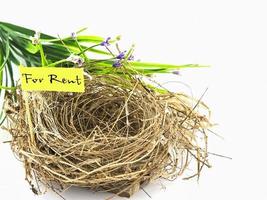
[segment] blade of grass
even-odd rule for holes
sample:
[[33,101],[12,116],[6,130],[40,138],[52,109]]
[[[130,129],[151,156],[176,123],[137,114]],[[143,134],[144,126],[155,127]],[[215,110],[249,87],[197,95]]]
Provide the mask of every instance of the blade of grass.
[[[10,23],[2,22],[0,20],[0,26],[2,25],[3,27],[7,27],[16,32],[19,32],[25,34],[29,36],[33,36],[35,33],[36,32],[32,30],[21,26],[15,25]],[[55,39],[55,37],[45,34],[42,33],[42,37],[45,39]]]

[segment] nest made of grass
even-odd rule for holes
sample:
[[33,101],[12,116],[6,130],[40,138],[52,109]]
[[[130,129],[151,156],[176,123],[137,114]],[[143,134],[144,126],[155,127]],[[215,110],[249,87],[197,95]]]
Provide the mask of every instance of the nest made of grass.
[[160,94],[148,88],[138,79],[129,79],[118,76],[105,75],[86,80],[86,89],[84,93],[34,92],[24,92],[16,90],[17,103],[7,99],[6,107],[8,120],[8,129],[12,136],[12,149],[24,163],[26,171],[26,177],[37,193],[41,192],[40,184],[55,191],[71,186],[87,187],[97,191],[107,191],[123,196],[129,196],[138,190],[141,186],[159,178],[174,179],[185,172],[190,163],[194,163],[195,172],[188,177],[199,176],[203,166],[209,166],[207,159],[207,136],[206,131],[210,125],[207,117],[196,110],[201,107],[209,111],[201,102],[193,100],[185,95],[172,93]]

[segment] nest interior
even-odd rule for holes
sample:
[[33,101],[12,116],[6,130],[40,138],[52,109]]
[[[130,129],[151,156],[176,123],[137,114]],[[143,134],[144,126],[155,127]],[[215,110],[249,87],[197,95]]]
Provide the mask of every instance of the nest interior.
[[160,94],[148,88],[138,79],[129,79],[110,75],[96,76],[91,80],[86,80],[86,91],[82,93],[32,92],[16,91],[16,102],[7,98],[6,109],[8,120],[7,128],[12,136],[11,148],[24,163],[26,171],[26,177],[30,184],[35,187],[35,192],[40,193],[40,184],[55,191],[71,186],[87,187],[91,189],[111,192],[121,196],[131,196],[134,192],[138,191],[141,186],[159,178],[174,179],[184,173],[190,164],[194,163],[196,171],[187,178],[198,176],[204,165],[209,167],[207,149],[207,136],[206,131],[210,125],[207,117],[196,110],[197,106],[207,109],[201,102],[194,101],[185,95],[175,93]]

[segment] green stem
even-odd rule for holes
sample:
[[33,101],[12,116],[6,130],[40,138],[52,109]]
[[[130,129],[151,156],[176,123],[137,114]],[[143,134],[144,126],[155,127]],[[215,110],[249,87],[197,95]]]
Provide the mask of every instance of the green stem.
[[97,44],[92,46],[91,46],[84,49],[80,52],[76,55],[79,55],[86,53],[85,52],[91,49],[100,45],[101,44]]
[[48,64],[47,60],[46,60],[43,48],[41,43],[39,43],[39,47],[41,59],[42,66],[47,66]]
[[80,56],[80,53],[84,56],[85,61],[88,63],[89,62],[89,58],[86,56],[85,52],[82,48],[78,42],[76,38],[75,37],[75,42],[80,50],[81,51],[79,54]]
[[0,86],[0,89],[11,90],[16,90],[16,87],[12,87]]
[[53,67],[59,64],[63,63],[67,61],[67,59],[64,59],[60,60],[56,62],[52,63],[46,66],[49,67]]

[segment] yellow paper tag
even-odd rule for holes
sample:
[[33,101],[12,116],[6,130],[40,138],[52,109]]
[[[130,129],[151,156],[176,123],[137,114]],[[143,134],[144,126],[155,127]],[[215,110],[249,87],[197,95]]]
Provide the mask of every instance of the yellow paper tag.
[[20,77],[22,90],[27,91],[49,91],[72,92],[85,92],[84,81],[84,76],[82,68],[69,68],[47,67],[26,67],[20,66],[19,69],[20,73]]

